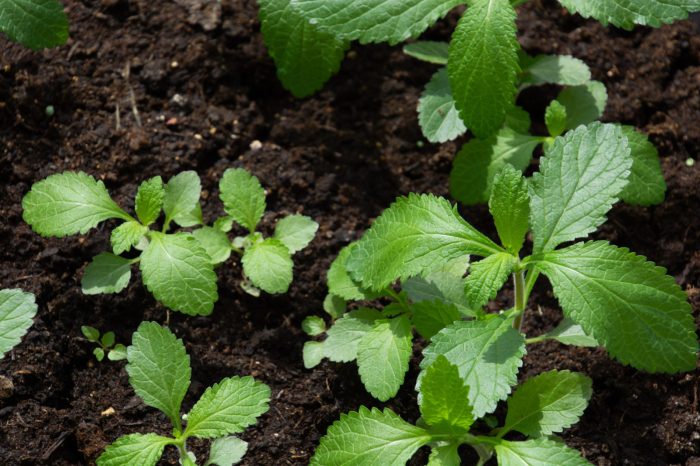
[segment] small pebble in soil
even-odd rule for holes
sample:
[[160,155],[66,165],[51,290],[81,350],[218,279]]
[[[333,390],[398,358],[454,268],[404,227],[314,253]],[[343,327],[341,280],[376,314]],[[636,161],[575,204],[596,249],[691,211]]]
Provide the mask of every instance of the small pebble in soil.
[[0,399],[8,399],[13,395],[14,391],[14,385],[12,381],[6,377],[0,375]]
[[686,165],[689,167],[691,167],[695,165],[695,159],[691,158],[688,158],[686,161]]

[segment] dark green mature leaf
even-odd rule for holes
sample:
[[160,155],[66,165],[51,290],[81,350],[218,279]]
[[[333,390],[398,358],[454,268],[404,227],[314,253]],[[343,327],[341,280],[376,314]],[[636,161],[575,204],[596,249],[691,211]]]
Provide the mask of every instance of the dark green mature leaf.
[[627,137],[633,161],[628,185],[624,189],[620,197],[625,203],[647,206],[662,203],[665,197],[666,185],[657,149],[648,139],[646,135],[629,126],[622,126],[623,134]]
[[543,438],[538,439],[518,442],[502,440],[495,448],[499,466],[590,466],[589,462],[582,458],[579,452],[568,447],[564,444],[560,442]]
[[519,170],[510,165],[506,165],[494,178],[492,191],[489,203],[489,210],[493,217],[499,236],[504,247],[513,254],[517,255],[522,247],[529,228],[530,201],[528,191],[527,181]]
[[537,259],[536,267],[548,277],[565,314],[577,323],[607,349],[612,356],[624,363],[649,372],[674,372],[692,370],[696,367],[698,346],[694,323],[687,297],[672,277],[665,274],[666,270],[623,248],[619,248],[602,241],[593,241],[542,254]]
[[356,282],[349,275],[346,267],[346,263],[351,253],[351,249],[355,247],[357,243],[352,243],[342,249],[337,257],[332,263],[327,273],[327,282],[329,293],[349,301],[371,299],[374,297],[372,293],[364,289]]
[[468,301],[472,308],[481,308],[490,300],[494,298],[507,280],[517,263],[517,258],[511,254],[503,252],[491,255],[486,258],[472,264],[469,275],[467,276],[465,289]]
[[132,261],[110,253],[101,253],[87,266],[84,272],[81,283],[83,293],[87,295],[118,293],[125,289],[129,284],[131,277],[131,269]]
[[448,61],[449,44],[447,42],[427,41],[419,41],[417,42],[405,45],[403,49],[404,53],[420,60],[439,65],[446,65]]
[[469,307],[466,302],[465,287],[465,280],[464,275],[467,270],[462,270],[457,274],[441,271],[432,272],[424,277],[413,277],[407,280],[402,283],[402,288],[408,295],[414,306],[425,302],[430,306],[436,303],[438,304],[454,306],[460,313],[466,316],[474,316],[474,310]]
[[306,97],[319,90],[328,79],[339,70],[348,43],[327,32],[322,32],[312,24],[292,5],[290,0],[259,0],[261,28],[266,46],[277,67],[277,74],[284,87],[292,92],[297,97]]
[[700,11],[700,0],[558,0],[561,4],[572,12],[578,13],[587,18],[595,18],[604,25],[610,24],[630,30],[635,24],[656,27],[687,18],[689,12]]
[[593,122],[597,120],[602,116],[606,106],[608,97],[606,88],[603,83],[596,81],[591,81],[587,83],[579,86],[568,87],[562,90],[557,99],[565,108],[567,118],[566,129],[574,129],[581,125],[585,125]]
[[474,0],[458,24],[450,44],[448,65],[449,79],[457,108],[466,125],[477,137],[486,138],[500,129],[508,112],[514,105],[517,92],[516,82],[519,70],[518,51],[520,47],[516,38],[517,30],[515,22],[516,13],[508,0]]
[[35,50],[45,48],[57,46],[65,44],[68,38],[69,27],[68,20],[63,10],[63,6],[58,0],[0,0],[0,31],[8,34],[9,38]]
[[454,139],[465,133],[467,129],[457,111],[452,93],[446,68],[440,68],[433,76],[425,88],[418,105],[419,121],[423,134],[430,142],[441,143]]
[[120,437],[117,441],[108,446],[96,461],[97,466],[155,466],[160,458],[166,445],[172,443],[172,439],[171,439],[151,433],[147,434],[132,434]]
[[463,316],[458,307],[455,305],[436,300],[437,301],[420,301],[412,304],[411,308],[412,312],[412,322],[416,329],[426,340],[430,339],[441,330],[456,321],[461,319]]
[[411,194],[407,197],[401,197],[378,217],[372,226],[352,250],[347,263],[347,268],[352,277],[362,282],[364,286],[376,290],[381,290],[397,279],[405,279],[428,271],[443,265],[447,261],[471,254],[487,256],[502,249],[475,229],[463,219],[449,201],[430,195],[421,195]]
[[468,402],[469,396],[469,389],[460,376],[459,369],[448,361],[445,356],[439,355],[433,363],[425,369],[420,388],[420,409],[423,420],[429,425],[444,431],[450,431],[458,435],[468,432],[474,421],[471,407]]
[[135,210],[140,221],[147,226],[154,222],[159,216],[164,202],[165,194],[164,186],[160,176],[156,176],[141,183],[137,192],[135,199]]
[[19,343],[32,324],[38,308],[33,294],[24,292],[18,289],[7,289],[5,290],[0,290],[0,359],[2,359],[6,353]]

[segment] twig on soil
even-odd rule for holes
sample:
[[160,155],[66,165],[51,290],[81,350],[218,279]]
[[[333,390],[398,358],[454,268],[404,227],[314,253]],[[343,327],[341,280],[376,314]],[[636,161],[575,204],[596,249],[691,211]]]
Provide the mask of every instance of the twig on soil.
[[63,431],[59,436],[59,437],[46,451],[42,457],[42,461],[48,461],[55,451],[62,445],[65,440],[72,432],[70,431]]

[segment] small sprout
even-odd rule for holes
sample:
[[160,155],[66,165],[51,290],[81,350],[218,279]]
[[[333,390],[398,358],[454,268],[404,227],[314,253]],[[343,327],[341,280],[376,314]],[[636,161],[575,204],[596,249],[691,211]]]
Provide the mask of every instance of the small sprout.
[[126,347],[122,344],[115,344],[116,340],[114,332],[109,331],[102,335],[100,333],[98,329],[88,326],[81,326],[81,332],[89,342],[99,345],[93,349],[93,354],[98,362],[102,362],[106,355],[108,360],[113,361],[117,361],[126,359]]
[[55,113],[55,109],[53,105],[47,105],[45,109],[45,115],[49,118],[53,117]]
[[692,158],[687,158],[685,164],[686,162],[686,166],[691,167],[695,166],[696,160]]

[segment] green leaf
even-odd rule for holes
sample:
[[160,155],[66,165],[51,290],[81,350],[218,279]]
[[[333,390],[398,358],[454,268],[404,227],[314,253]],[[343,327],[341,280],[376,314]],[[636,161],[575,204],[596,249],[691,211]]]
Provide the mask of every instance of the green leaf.
[[442,430],[446,430],[456,435],[467,433],[474,422],[474,418],[471,407],[468,402],[469,398],[469,389],[460,376],[459,369],[448,361],[444,355],[438,355],[434,362],[425,369],[420,388],[420,410],[423,420],[429,425]]
[[127,348],[122,344],[116,344],[113,349],[110,350],[108,354],[108,359],[111,361],[118,361],[122,360],[127,359]]
[[506,116],[506,121],[504,126],[509,128],[521,134],[527,134],[530,132],[531,120],[529,113],[517,105],[510,110]]
[[417,302],[411,305],[412,317],[412,322],[418,332],[427,340],[431,339],[432,337],[445,327],[462,318],[462,314],[456,305],[435,300],[437,301],[423,301]]
[[700,1],[696,0],[558,0],[562,5],[573,13],[578,13],[587,18],[593,18],[599,21],[605,26],[609,23],[625,29],[631,29],[635,24],[656,27],[676,21],[686,19],[689,12],[700,11]]
[[698,346],[694,323],[686,295],[672,277],[665,274],[666,270],[623,248],[615,247],[604,241],[593,241],[542,254],[536,258],[536,267],[548,277],[565,314],[581,326],[585,332],[593,337],[605,347],[612,356],[624,363],[649,372],[673,372],[693,370],[696,366]]
[[[93,327],[87,326],[81,326],[81,330],[82,334],[86,337],[88,341],[97,343],[98,342],[100,337],[100,333],[99,330]],[[0,296],[2,296],[1,292]]]
[[454,443],[438,446],[432,446],[427,466],[461,466],[461,459],[458,450],[460,444]]
[[175,427],[180,426],[180,406],[190,384],[191,371],[190,366],[190,359],[186,352],[183,342],[174,335],[169,329],[165,328],[154,322],[142,322],[132,337],[132,345],[127,348],[128,363],[126,367],[130,382],[136,393],[147,405],[158,409],[168,416]]
[[115,255],[119,255],[130,250],[133,247],[137,246],[148,232],[148,228],[135,221],[128,221],[118,226],[112,231],[110,240]]
[[402,288],[414,303],[414,308],[418,303],[427,302],[429,307],[438,301],[444,305],[451,305],[456,307],[460,313],[466,316],[473,316],[474,312],[466,303],[464,270],[457,275],[441,271],[437,271],[429,274],[424,277],[413,277],[407,280],[402,283]]
[[356,359],[358,350],[358,344],[367,333],[371,331],[374,326],[374,320],[381,319],[381,315],[377,310],[366,308],[360,308],[345,315],[336,321],[327,332],[327,338],[323,343],[325,356],[330,360],[336,362],[349,362]]
[[545,121],[549,134],[553,137],[558,137],[566,130],[567,124],[567,114],[566,107],[556,100],[553,100],[546,109],[545,114]]
[[420,448],[430,442],[431,437],[425,430],[407,423],[389,409],[382,411],[375,408],[370,410],[363,406],[358,411],[342,414],[339,420],[329,427],[327,434],[322,438],[311,461],[310,466],[341,466],[345,465],[362,466],[389,465],[404,465],[415,453]]
[[503,286],[514,269],[517,263],[517,258],[509,253],[496,253],[480,261],[473,263],[466,281],[466,295],[469,303],[472,308],[480,308],[487,304],[489,300],[494,299],[499,291]]
[[327,282],[329,293],[348,301],[374,299],[374,295],[370,292],[361,288],[361,286],[351,278],[347,271],[346,264],[351,252],[351,249],[355,247],[357,243],[352,243],[342,249],[337,257],[332,263],[327,273]]
[[449,44],[447,42],[429,41],[420,41],[410,44],[406,44],[403,49],[404,53],[414,58],[427,62],[440,65],[447,65],[448,61]]
[[197,241],[205,250],[210,259],[212,264],[220,264],[227,261],[231,254],[231,243],[225,233],[213,227],[205,226],[192,232],[193,236]]
[[63,10],[63,6],[58,0],[0,0],[0,30],[9,36],[9,38],[35,50],[62,45],[67,42],[69,30],[68,20]]
[[306,248],[313,239],[319,227],[318,223],[309,217],[301,215],[290,215],[277,222],[275,229],[274,237],[284,244],[292,255]]
[[602,115],[605,109],[607,102],[607,91],[603,83],[596,81],[591,81],[583,85],[568,87],[562,90],[557,99],[566,109],[567,120],[566,129],[574,129],[581,125],[585,125],[593,122],[599,119]]
[[315,341],[306,341],[303,347],[303,357],[304,367],[307,369],[311,369],[317,366],[322,360],[325,354],[324,343]]
[[492,187],[494,178],[505,166],[509,164],[521,171],[529,166],[534,149],[542,142],[541,138],[522,134],[504,126],[497,134],[486,139],[472,139],[462,147],[455,159],[450,176],[450,192],[453,197],[463,203],[468,205],[488,202]]
[[347,307],[346,301],[342,298],[329,293],[326,296],[323,303],[323,308],[326,313],[330,315],[333,320],[338,319],[346,311]]
[[0,290],[0,360],[9,351],[18,344],[31,326],[38,307],[35,302],[35,298],[33,294],[24,292],[18,289],[8,289],[4,290]]
[[499,433],[499,437],[512,430],[520,432],[529,437],[542,437],[561,432],[577,422],[587,406],[592,393],[592,380],[583,374],[563,370],[546,372],[531,378],[519,386],[508,400],[508,409],[505,425]]
[[590,466],[589,462],[582,458],[579,452],[568,447],[562,443],[544,438],[539,439],[523,441],[518,442],[501,440],[501,442],[495,446],[495,450],[497,457],[499,466]]
[[131,269],[132,261],[115,255],[110,253],[101,253],[87,266],[84,272],[81,283],[83,293],[87,295],[118,293],[125,289],[129,284],[131,277]]
[[100,347],[98,347],[93,349],[93,353],[97,361],[100,362],[104,359],[105,354],[103,349]]
[[286,293],[293,279],[293,262],[288,249],[281,241],[273,238],[269,238],[261,242],[257,243],[245,250],[242,260],[243,269],[245,274],[255,286],[271,294]]
[[293,7],[290,0],[258,0],[262,33],[267,48],[277,67],[277,74],[284,87],[300,98],[309,96],[321,88],[326,81],[340,69],[348,43],[326,32],[322,32],[312,24]]
[[64,173],[52,175],[34,184],[30,192],[25,195],[22,202],[24,221],[30,225],[35,232],[43,236],[63,237],[79,233],[84,234],[101,222],[108,219],[115,218],[126,220],[131,220],[130,216],[119,207],[111,198],[104,184],[92,177],[82,172],[64,172]]
[[621,126],[622,132],[627,137],[633,161],[628,185],[622,190],[621,198],[625,203],[645,206],[654,205],[662,203],[665,197],[666,185],[657,149],[648,139],[646,135],[629,126]]
[[232,466],[240,462],[247,451],[248,443],[234,436],[215,439],[212,443],[208,460],[205,464],[205,466],[210,466],[214,465],[221,466]]
[[170,309],[192,315],[207,315],[211,314],[214,304],[218,299],[217,286],[217,277],[213,269],[210,258],[205,249],[190,234],[180,233],[173,235],[169,235],[153,232],[151,236],[151,241],[141,257],[140,267],[144,284],[155,298]]
[[503,124],[507,113],[514,105],[517,92],[516,83],[519,71],[518,52],[520,48],[516,38],[517,30],[515,22],[516,13],[509,0],[473,0],[459,22],[450,43],[448,69],[450,82],[457,108],[465,124],[478,138],[485,138],[497,132]]
[[447,69],[443,67],[435,73],[423,92],[418,105],[419,121],[423,134],[431,143],[442,143],[455,139],[466,132],[467,128],[458,113],[450,87]]
[[243,169],[227,169],[224,174],[219,184],[220,190],[220,197],[224,205],[225,211],[238,223],[247,229],[251,232],[255,230],[264,213],[266,207],[265,192],[257,178]]
[[160,214],[165,198],[165,192],[161,176],[157,176],[141,183],[137,192],[135,200],[135,207],[136,213],[141,223],[147,226],[151,224],[157,220]]
[[469,403],[472,407],[474,417],[479,418],[495,409],[498,401],[506,398],[517,381],[517,372],[522,363],[522,357],[526,353],[524,337],[516,330],[512,328],[512,319],[506,319],[499,316],[486,320],[457,322],[446,328],[432,338],[430,345],[423,351],[424,357],[420,367],[424,369],[433,363],[439,355],[443,355],[453,364],[457,366],[461,377],[469,388]]
[[271,392],[269,387],[249,376],[243,377],[236,376],[224,379],[220,382],[208,388],[188,414],[187,421],[186,435],[202,438],[215,438],[241,432],[257,422],[257,418],[268,411]]
[[393,45],[412,37],[416,37],[455,7],[463,2],[463,0],[336,0],[332,1],[322,0],[291,0],[292,5],[313,24],[318,26],[320,30],[330,33],[343,40],[358,40],[363,44],[373,42],[388,42]]
[[213,227],[214,228],[224,233],[228,233],[232,230],[234,221],[233,217],[226,215],[215,220]]
[[144,466],[155,466],[161,457],[165,446],[170,444],[173,440],[151,433],[147,434],[132,434],[120,437],[119,439],[107,447],[97,460],[97,466],[131,466],[135,465]]
[[563,344],[585,347],[597,347],[601,345],[592,337],[586,334],[581,327],[572,320],[565,317],[558,326],[546,334],[544,335],[548,339],[553,339]]
[[166,215],[166,225],[172,220],[182,227],[193,226],[197,222],[193,223],[193,212],[196,212],[199,206],[199,201],[201,193],[201,182],[199,177],[195,171],[185,171],[171,178],[165,186],[164,191],[163,209]]
[[316,336],[321,334],[326,331],[326,327],[325,322],[321,317],[315,316],[307,316],[302,323],[302,329],[307,335],[312,336]]
[[113,346],[115,342],[115,336],[114,332],[110,331],[107,331],[102,337],[100,341],[102,345],[108,348]]
[[510,165],[505,165],[501,171],[494,176],[493,186],[489,203],[489,209],[494,221],[503,246],[512,254],[517,255],[522,248],[527,233],[529,229],[530,201],[528,190],[527,181],[519,170]]
[[438,268],[446,262],[466,255],[473,254],[486,256],[499,251],[499,247],[465,221],[450,202],[445,199],[429,195],[411,194],[407,197],[401,197],[378,217],[372,226],[352,250],[347,263],[347,268],[351,276],[368,288],[381,290],[397,279],[405,279]]
[[572,86],[584,85],[591,80],[591,73],[589,67],[582,60],[566,55],[540,55],[533,57],[525,55],[521,60],[522,72],[523,76],[521,82],[528,85],[553,84]]
[[587,236],[606,220],[606,215],[627,183],[632,161],[627,141],[619,128],[613,125],[594,123],[586,127],[580,127],[555,140],[540,160],[540,172],[533,175],[530,184],[531,225],[534,238],[534,252],[551,250],[561,243]]
[[412,352],[412,330],[411,323],[407,316],[401,316],[388,320],[381,320],[374,323],[374,327],[362,337],[358,345],[357,354],[358,373],[367,391],[380,401],[386,401],[395,396],[403,382]]

